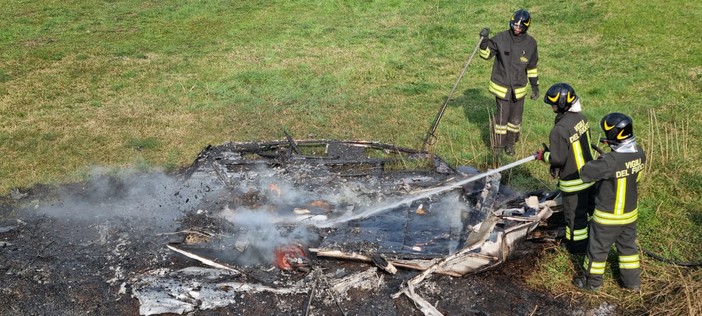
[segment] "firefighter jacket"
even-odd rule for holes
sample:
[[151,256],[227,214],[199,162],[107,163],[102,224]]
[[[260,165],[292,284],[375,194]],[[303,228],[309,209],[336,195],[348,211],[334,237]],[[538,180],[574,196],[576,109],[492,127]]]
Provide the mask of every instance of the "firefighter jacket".
[[559,177],[559,187],[561,191],[566,193],[577,192],[592,186],[594,183],[584,183],[580,174],[580,169],[589,161],[593,160],[593,155],[590,143],[590,134],[588,120],[581,112],[567,112],[556,115],[555,124],[550,133],[549,139],[550,143],[550,151],[544,153],[544,161],[551,165],[551,171],[552,175]]
[[598,185],[598,192],[595,199],[595,210],[591,220],[604,225],[626,225],[636,221],[638,214],[637,204],[638,190],[638,185],[646,160],[644,151],[636,145],[636,152],[619,152],[613,151],[585,164],[580,170],[580,174],[583,181],[588,182],[600,181]]
[[516,37],[510,29],[497,34],[492,38],[484,40],[480,45],[480,57],[487,60],[495,57],[489,86],[488,90],[498,98],[506,100],[513,94],[516,100],[524,98],[527,94],[527,90],[526,86],[528,81],[534,86],[538,85],[538,77],[537,66],[538,60],[537,43],[535,39],[526,33]]

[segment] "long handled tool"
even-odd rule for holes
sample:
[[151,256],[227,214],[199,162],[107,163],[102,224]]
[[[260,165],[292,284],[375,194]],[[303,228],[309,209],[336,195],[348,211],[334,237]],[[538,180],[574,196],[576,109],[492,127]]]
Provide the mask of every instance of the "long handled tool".
[[439,123],[452,96],[469,65],[478,49],[484,38],[482,35],[479,39],[478,43],[470,56],[458,77],[453,87],[448,96],[440,108],[434,121],[432,126],[425,137],[423,144],[422,151],[426,151],[427,146],[433,145],[435,138],[435,133],[438,127]]

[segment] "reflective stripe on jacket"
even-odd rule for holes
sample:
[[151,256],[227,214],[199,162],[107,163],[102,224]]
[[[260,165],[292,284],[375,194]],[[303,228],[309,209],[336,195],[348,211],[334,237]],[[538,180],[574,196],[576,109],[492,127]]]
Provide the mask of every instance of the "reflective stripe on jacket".
[[593,159],[593,151],[590,145],[590,138],[589,124],[587,119],[581,112],[565,112],[557,115],[555,124],[550,133],[549,139],[550,145],[550,151],[544,157],[544,161],[550,164],[551,168],[555,168],[559,169],[559,187],[561,191],[568,193],[577,192],[590,187],[595,183],[591,182],[583,182],[580,176],[580,169],[589,161]]
[[528,92],[527,89],[528,78],[535,78],[538,82],[538,52],[536,40],[528,34],[524,34],[520,36],[515,36],[510,29],[497,34],[492,38],[484,40],[481,45],[479,54],[481,58],[488,60],[494,57],[495,58],[488,90],[497,97],[503,99],[507,99],[513,94],[516,99],[520,99],[526,96]]
[[636,152],[630,152],[622,153],[613,151],[603,155],[598,159],[588,162],[580,170],[580,175],[583,181],[590,182],[600,181],[595,201],[595,209],[592,220],[604,225],[623,225],[635,222],[638,216],[637,200],[638,194],[638,184],[646,162],[646,157],[644,151],[636,145]]

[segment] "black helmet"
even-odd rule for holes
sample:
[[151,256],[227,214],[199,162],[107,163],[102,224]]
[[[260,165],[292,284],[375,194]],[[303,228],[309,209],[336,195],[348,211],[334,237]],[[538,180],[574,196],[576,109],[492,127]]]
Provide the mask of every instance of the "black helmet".
[[544,102],[549,105],[556,106],[555,113],[564,113],[568,111],[575,102],[579,99],[574,90],[568,83],[556,83],[549,88],[544,97]]
[[526,10],[524,9],[520,9],[513,14],[512,18],[509,23],[510,29],[513,30],[515,25],[519,24],[520,25],[521,25],[523,30],[522,33],[526,33],[531,21],[530,17],[530,13]]
[[602,119],[600,125],[605,134],[606,138],[600,141],[607,144],[616,145],[634,139],[633,124],[632,118],[624,114],[615,112],[607,115]]

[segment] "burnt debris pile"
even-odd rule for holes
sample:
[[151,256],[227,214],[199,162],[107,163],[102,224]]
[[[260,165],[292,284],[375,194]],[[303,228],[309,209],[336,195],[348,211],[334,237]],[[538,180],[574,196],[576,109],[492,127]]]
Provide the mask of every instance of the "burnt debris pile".
[[[151,173],[116,174],[104,171],[85,184],[66,186],[49,194],[39,203],[25,203],[14,222],[4,215],[0,233],[4,254],[16,255],[1,263],[7,280],[19,286],[4,287],[7,300],[28,295],[33,287],[22,288],[18,285],[37,282],[60,284],[60,278],[68,279],[70,299],[49,290],[45,304],[65,312],[75,298],[87,296],[75,287],[91,286],[107,300],[127,294],[137,299],[141,315],[212,309],[238,303],[234,292],[249,295],[308,295],[307,309],[315,296],[324,296],[330,305],[352,287],[379,286],[378,274],[394,274],[400,269],[421,272],[395,290],[394,298],[405,295],[426,314],[439,313],[413,291],[431,273],[459,276],[486,270],[504,262],[518,245],[544,223],[558,203],[520,195],[500,185],[499,172],[465,184],[460,181],[479,173],[473,168],[452,168],[440,158],[420,151],[374,142],[288,139],[284,141],[233,143],[205,147],[188,169],[175,176]],[[368,270],[343,276],[319,267],[338,261],[368,264]],[[96,304],[96,313],[122,313],[123,305]],[[37,311],[29,306],[15,305],[15,312]]]

